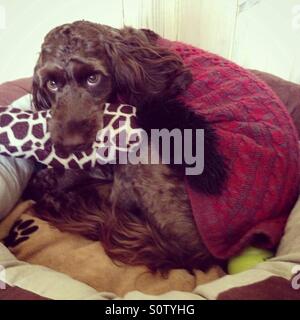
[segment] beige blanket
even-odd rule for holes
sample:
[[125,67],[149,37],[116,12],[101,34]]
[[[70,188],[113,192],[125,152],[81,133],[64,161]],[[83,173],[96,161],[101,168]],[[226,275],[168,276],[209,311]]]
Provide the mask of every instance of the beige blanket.
[[36,217],[31,202],[23,202],[18,205],[0,225],[0,238],[3,242],[18,259],[33,264],[43,265],[52,269],[66,274],[77,280],[85,283],[99,291],[113,292],[119,296],[122,296],[128,292],[136,290],[149,294],[160,294],[173,290],[186,291],[191,292],[197,286],[211,281],[223,275],[223,271],[218,267],[213,268],[206,273],[196,270],[193,275],[185,270],[173,270],[165,277],[158,273],[154,274],[150,272],[145,266],[138,266],[134,267],[115,263],[105,254],[100,242],[91,241],[78,235],[62,232]]

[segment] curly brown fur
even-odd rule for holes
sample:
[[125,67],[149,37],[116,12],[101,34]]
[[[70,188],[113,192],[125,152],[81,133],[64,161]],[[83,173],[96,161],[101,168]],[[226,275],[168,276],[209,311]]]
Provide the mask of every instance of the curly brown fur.
[[66,170],[62,172],[52,169],[41,170],[32,179],[25,193],[26,197],[37,201],[35,208],[38,215],[64,231],[80,233],[84,236],[93,240],[100,240],[109,256],[114,260],[133,265],[147,265],[151,271],[161,270],[165,272],[173,268],[185,268],[191,271],[196,267],[207,268],[214,260],[203,244],[197,231],[183,183],[167,166],[159,165],[154,170],[148,165],[133,166],[121,165],[115,168],[113,183],[110,179],[105,180],[75,170]]
[[[87,149],[94,140],[102,120],[103,106],[105,102],[126,102],[137,106],[139,123],[146,129],[175,126],[180,128],[205,129],[209,133],[206,145],[209,149],[205,160],[209,162],[204,177],[194,184],[202,193],[219,194],[226,179],[226,168],[224,160],[217,150],[217,138],[209,124],[199,115],[194,115],[176,101],[176,97],[189,85],[192,79],[191,74],[177,55],[164,48],[156,46],[157,35],[149,30],[138,30],[131,28],[118,29],[83,21],[57,27],[46,36],[35,71],[33,83],[33,103],[38,110],[51,108],[52,118],[49,127],[52,139],[58,150],[64,153]],[[27,190],[27,197],[36,198],[37,202],[36,208],[39,215],[63,230],[80,233],[89,238],[101,240],[108,254],[114,259],[130,264],[144,264],[153,270],[181,267],[189,269],[208,266],[213,260],[203,243],[197,230],[183,182],[182,170],[175,170],[171,167],[163,165],[128,165],[113,166],[113,182],[104,184],[92,171],[87,173],[69,170],[58,172],[54,170],[40,171],[31,182]],[[91,75],[96,82],[91,85],[89,81]],[[153,122],[153,118],[160,119],[158,123]]]

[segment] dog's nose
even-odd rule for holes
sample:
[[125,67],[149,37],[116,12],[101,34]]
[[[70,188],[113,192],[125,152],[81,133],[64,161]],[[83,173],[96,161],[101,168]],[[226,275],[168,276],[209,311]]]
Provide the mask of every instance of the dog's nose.
[[82,135],[76,134],[71,134],[65,137],[64,136],[63,143],[64,145],[70,147],[80,146],[84,145],[84,137]]

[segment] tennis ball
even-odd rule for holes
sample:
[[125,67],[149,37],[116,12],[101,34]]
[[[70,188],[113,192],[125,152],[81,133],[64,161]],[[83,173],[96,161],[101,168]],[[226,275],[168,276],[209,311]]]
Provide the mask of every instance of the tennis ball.
[[270,251],[253,247],[248,247],[242,251],[239,255],[234,257],[229,260],[228,265],[228,273],[230,274],[234,274],[242,272],[250,269],[254,267],[258,264],[272,257],[273,253]]

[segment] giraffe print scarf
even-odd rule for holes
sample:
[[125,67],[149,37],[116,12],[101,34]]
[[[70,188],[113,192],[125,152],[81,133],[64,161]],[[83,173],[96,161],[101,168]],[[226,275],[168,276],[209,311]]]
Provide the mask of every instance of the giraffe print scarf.
[[91,149],[83,152],[76,152],[68,155],[60,154],[52,143],[47,123],[51,116],[50,110],[37,112],[29,110],[23,110],[12,106],[6,107],[0,107],[0,154],[9,156],[25,158],[37,161],[49,167],[63,167],[67,169],[88,169],[99,164],[104,164],[113,161],[117,154],[130,152],[140,145],[141,139],[141,130],[137,127],[136,120],[136,107],[124,104],[117,105],[106,103],[104,112],[102,129],[98,133],[94,143]]

